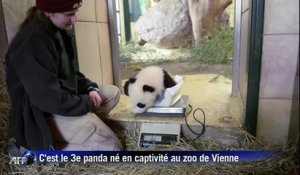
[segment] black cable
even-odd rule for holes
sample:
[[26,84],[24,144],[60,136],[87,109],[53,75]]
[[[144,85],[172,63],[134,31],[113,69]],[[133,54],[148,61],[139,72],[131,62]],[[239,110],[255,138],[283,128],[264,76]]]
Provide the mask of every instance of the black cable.
[[[193,109],[193,107],[189,104],[188,106],[192,109],[188,112],[187,113],[187,114],[185,118],[185,122],[188,128],[193,134],[197,135],[197,137],[192,140],[194,140],[200,138],[204,133],[206,128],[205,123],[205,114],[204,110],[200,108],[196,108],[194,111],[193,110]],[[192,111],[193,113],[193,117],[195,121],[196,121],[202,125],[202,129],[200,133],[194,131],[190,126],[187,121],[188,116],[189,116]],[[202,112],[203,116],[203,122],[202,122],[197,119],[196,119],[195,115],[197,111],[199,111],[200,110]]]

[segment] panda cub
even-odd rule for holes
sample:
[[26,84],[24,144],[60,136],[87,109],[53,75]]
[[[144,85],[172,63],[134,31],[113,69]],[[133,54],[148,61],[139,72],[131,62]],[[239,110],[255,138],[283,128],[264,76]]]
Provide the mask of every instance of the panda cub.
[[158,98],[160,97],[165,89],[168,88],[172,87],[176,85],[176,83],[170,75],[164,70],[161,67],[157,66],[150,66],[143,69],[134,77],[130,78],[125,82],[124,89],[124,93],[128,96],[129,96],[132,102],[133,106],[133,112],[136,113],[142,113],[148,109],[148,108],[153,106]]

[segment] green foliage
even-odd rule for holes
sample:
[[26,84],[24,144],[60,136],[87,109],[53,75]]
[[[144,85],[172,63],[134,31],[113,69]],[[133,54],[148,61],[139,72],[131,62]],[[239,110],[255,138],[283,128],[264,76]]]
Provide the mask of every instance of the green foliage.
[[144,46],[140,46],[140,45],[132,41],[127,44],[121,44],[120,47],[120,60],[121,64],[132,64],[136,63],[143,64],[147,64],[151,65],[156,64],[160,64],[168,62],[178,62],[190,60],[190,53],[191,49],[187,48],[181,47],[177,49],[160,49],[150,44],[145,44]]
[[233,55],[233,31],[227,26],[220,26],[217,32],[211,37],[204,37],[201,41],[199,46],[195,48],[192,49],[191,54],[191,59],[195,60],[196,61],[200,64],[230,64],[232,63]]
[[198,47],[192,48],[178,48],[176,52],[173,50],[171,54],[167,54],[163,53],[162,49],[158,49],[154,46],[148,45],[140,46],[136,43],[132,41],[126,44],[120,44],[120,58],[121,64],[124,63],[126,64],[135,62],[144,63],[157,64],[164,63],[170,61],[174,62],[175,61],[194,61],[200,65],[215,65],[213,64],[229,65],[232,63],[233,57],[233,30],[228,26],[220,26],[214,35],[210,37],[204,37],[201,41]]
[[120,47],[120,62],[123,63],[127,63],[131,61],[132,59],[132,55],[135,54],[141,50],[141,47],[137,46],[137,44],[133,42],[130,42],[126,44],[121,44]]

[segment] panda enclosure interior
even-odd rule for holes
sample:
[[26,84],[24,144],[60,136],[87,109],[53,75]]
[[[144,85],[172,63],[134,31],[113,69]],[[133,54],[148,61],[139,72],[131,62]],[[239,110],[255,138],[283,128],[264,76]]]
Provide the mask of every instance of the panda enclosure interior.
[[[147,18],[152,15],[155,18],[159,12],[153,12],[155,7],[159,5],[160,2],[156,1],[151,4],[139,4],[138,1],[132,1],[130,10],[133,12],[124,13],[124,18],[130,18],[130,29],[124,32],[130,32],[129,38],[124,38],[129,34],[121,32],[120,17],[121,19],[120,13],[117,13],[119,37],[119,41],[121,70],[121,78],[124,80],[135,75],[142,68],[149,65],[159,65],[173,75],[182,75],[199,74],[212,73],[217,75],[221,74],[230,78],[232,73],[233,51],[233,39],[234,3],[231,3],[224,11],[217,23],[216,27],[210,32],[214,34],[207,36],[205,35],[201,37],[201,43],[196,46],[190,42],[184,45],[176,44],[172,48],[169,43],[176,42],[175,40],[179,37],[174,36],[169,42],[159,41],[151,42],[151,36],[139,36],[144,34],[135,31],[144,30],[137,28],[142,25],[147,25],[155,29],[155,27],[169,27],[169,24],[161,24],[160,26],[156,26],[153,24],[144,24],[143,18]],[[193,38],[191,22],[187,24],[181,24],[185,27],[189,27],[189,33],[185,40]],[[142,38],[148,38],[149,42],[141,44]],[[189,16],[188,12],[180,9],[184,14]],[[168,40],[162,36],[160,40]],[[169,7],[165,5],[167,7],[161,7],[160,9]],[[159,30],[168,30],[166,29],[156,29]],[[119,11],[118,6],[117,4],[117,11]],[[168,34],[161,34],[161,35],[169,35]],[[151,20],[155,22],[155,19]],[[179,38],[181,44],[181,38]],[[137,4],[132,4],[134,2]]]
[[[184,39],[180,38],[180,34],[174,34],[173,38],[167,35],[173,35],[168,33],[164,34],[163,31],[168,29],[160,29],[160,27],[170,27],[170,24],[161,24],[158,26],[144,22],[144,17],[148,21],[149,17],[153,16],[153,18],[159,16],[159,10],[155,10],[155,6],[159,6],[161,2],[149,4],[139,4],[135,1],[137,4],[131,5],[132,12],[126,13],[124,18],[130,18],[130,29],[124,32],[130,32],[129,38],[124,38],[129,34],[120,32],[122,26],[118,25],[119,35],[119,41],[121,69],[121,75],[123,80],[135,75],[141,68],[150,65],[158,65],[165,69],[170,73],[174,75],[183,75],[207,73],[212,73],[225,75],[229,78],[231,77],[233,54],[233,39],[234,3],[231,3],[224,11],[214,28],[210,29],[213,34],[201,36],[201,43],[196,46],[190,41],[187,44],[172,44],[177,42],[177,40],[182,43],[186,40],[191,40],[192,36],[192,23],[182,24],[184,28],[190,28]],[[162,33],[160,38],[154,38],[151,36],[140,36],[145,34],[140,30],[151,30],[149,29],[137,29],[141,26],[147,25],[158,32],[153,34]],[[168,40],[167,37],[172,38],[167,41],[152,41],[155,39]],[[189,16],[188,12],[180,9],[184,14]],[[142,43],[144,38],[148,39],[147,43]],[[165,7],[161,7],[160,9],[169,8],[166,4]],[[123,17],[117,14],[118,19]],[[154,18],[150,21],[156,22]],[[167,16],[166,18],[170,20]]]
[[[185,43],[185,41],[192,41],[193,35],[191,22],[182,24],[186,28],[190,28],[188,34],[183,37],[179,34],[162,36],[160,41],[150,39],[154,37],[161,35],[156,33],[151,36],[147,36],[151,30],[146,27],[155,28],[157,23],[160,25],[157,30],[175,32],[180,32],[167,29],[160,29],[159,27],[163,26],[171,27],[167,24],[160,24],[160,21],[171,21],[175,18],[183,18],[183,20],[190,20],[188,10],[177,6],[169,6],[178,2],[185,2],[180,0],[174,1],[165,0],[151,4],[154,5],[146,8],[142,14],[140,4],[131,4],[130,10],[136,10],[129,13],[124,13],[124,18],[130,18],[130,30],[124,30],[129,33],[130,38],[127,42],[127,34],[123,32],[119,23],[119,41],[122,86],[128,78],[134,76],[143,68],[152,65],[158,65],[164,69],[172,75],[180,75],[184,77],[184,82],[181,93],[189,96],[189,103],[195,108],[202,108],[206,114],[206,124],[212,126],[228,126],[241,125],[242,109],[241,103],[239,97],[231,97],[232,89],[232,74],[234,39],[234,1],[228,0],[232,3],[226,6],[225,10],[221,13],[220,18],[213,18],[206,17],[208,21],[213,20],[216,25],[210,32],[202,35],[197,45],[194,41]],[[128,96],[122,95],[120,102],[111,116],[111,120],[136,122],[136,118],[132,118],[132,107]],[[147,118],[141,122],[163,122],[169,119],[156,119]],[[168,9],[179,9],[180,13],[186,13],[183,15],[178,13],[172,14]],[[199,126],[200,124],[191,119],[187,119],[190,124]],[[171,17],[159,16],[164,9],[165,11],[161,14],[170,14]],[[175,119],[170,121],[176,123],[186,124]],[[121,15],[117,13],[117,21],[120,21]],[[227,139],[220,136],[222,141]],[[139,29],[142,25],[146,29]],[[213,137],[217,141],[219,136]],[[161,8],[160,3],[166,6]],[[129,1],[132,3],[139,1]],[[147,30],[144,34],[142,30]],[[117,12],[121,10],[117,8]],[[143,38],[147,38],[146,42]],[[217,5],[212,3],[211,5]]]

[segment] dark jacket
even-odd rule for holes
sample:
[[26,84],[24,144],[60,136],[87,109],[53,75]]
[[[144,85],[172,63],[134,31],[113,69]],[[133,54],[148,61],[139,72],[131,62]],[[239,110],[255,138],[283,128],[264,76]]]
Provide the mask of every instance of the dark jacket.
[[12,106],[10,113],[10,122],[13,136],[16,140],[16,144],[32,150],[48,150],[53,144],[50,130],[47,124],[47,118],[52,114],[56,114],[66,116],[76,116],[83,115],[91,111],[91,102],[87,93],[88,87],[92,86],[97,87],[96,83],[92,82],[81,73],[77,69],[75,65],[76,53],[72,44],[72,39],[66,31],[57,29],[44,15],[37,15],[37,11],[33,18],[18,32],[10,46],[6,55],[6,80],[8,92],[11,98]]

